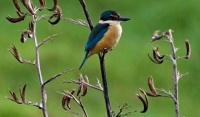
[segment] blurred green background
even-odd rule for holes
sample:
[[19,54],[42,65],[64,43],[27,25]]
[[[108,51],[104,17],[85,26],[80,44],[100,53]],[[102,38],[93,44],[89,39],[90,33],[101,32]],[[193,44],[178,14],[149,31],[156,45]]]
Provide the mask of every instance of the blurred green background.
[[[120,111],[117,106],[127,102],[131,107],[128,111],[136,109],[142,110],[143,106],[134,94],[139,92],[138,88],[142,88],[148,90],[147,80],[148,76],[153,76],[156,87],[173,91],[172,66],[171,61],[167,60],[161,65],[154,64],[148,58],[147,53],[152,53],[152,47],[158,46],[161,53],[170,54],[171,50],[168,42],[163,40],[153,43],[149,43],[153,33],[156,30],[166,31],[168,29],[173,29],[175,45],[179,48],[178,55],[185,56],[185,49],[184,40],[187,39],[190,41],[192,48],[192,54],[190,60],[180,59],[178,62],[178,68],[181,73],[189,72],[189,74],[179,81],[179,90],[180,108],[181,116],[190,117],[196,117],[200,116],[199,106],[200,102],[200,62],[199,64],[200,56],[199,48],[200,40],[200,13],[199,0],[184,1],[182,0],[170,0],[166,1],[158,0],[151,1],[145,0],[103,0],[95,1],[90,0],[86,1],[93,23],[98,24],[99,16],[103,11],[110,9],[117,10],[123,16],[131,18],[130,21],[122,23],[123,29],[123,33],[119,44],[114,50],[106,55],[106,68],[108,80],[108,84],[112,108],[116,112]],[[36,70],[33,66],[20,64],[13,57],[8,50],[14,44],[18,49],[23,59],[34,60],[35,55],[34,53],[33,40],[29,40],[23,44],[20,41],[21,30],[27,29],[30,18],[26,18],[25,21],[15,24],[8,22],[5,18],[7,15],[16,16],[14,6],[11,0],[5,0],[0,2],[0,35],[1,33],[0,51],[0,117],[43,117],[41,112],[38,108],[22,105],[18,105],[5,99],[4,96],[9,96],[8,88],[18,93],[18,87],[20,83],[23,84],[27,83],[27,100],[34,102],[39,102],[40,98],[39,83]],[[42,71],[45,80],[59,72],[67,68],[78,68],[84,56],[84,46],[87,40],[90,30],[84,27],[76,25],[62,19],[60,23],[52,27],[46,20],[38,22],[37,32],[38,40],[42,41],[45,37],[62,32],[63,34],[47,44],[40,48]],[[81,71],[75,70],[61,77],[47,85],[46,89],[48,96],[48,111],[50,117],[76,117],[76,116],[62,109],[61,104],[62,94],[56,93],[65,90],[71,90],[79,86],[72,84],[62,84],[63,80],[77,79],[80,72],[89,77],[90,83],[96,85],[96,78],[101,79],[98,56],[96,55],[87,60]],[[167,98],[149,98],[149,110],[144,114],[137,112],[130,116],[134,117],[175,117],[173,101]],[[88,94],[82,100],[87,110],[90,117],[105,117],[106,113],[103,95],[99,92],[89,88]],[[63,17],[86,20],[84,14],[78,0],[58,0],[63,12]],[[52,7],[54,0],[47,0],[47,7]],[[72,108],[79,110],[81,109],[72,102]],[[49,12],[44,11],[39,14],[49,14]],[[38,0],[34,0],[34,3],[38,5]]]

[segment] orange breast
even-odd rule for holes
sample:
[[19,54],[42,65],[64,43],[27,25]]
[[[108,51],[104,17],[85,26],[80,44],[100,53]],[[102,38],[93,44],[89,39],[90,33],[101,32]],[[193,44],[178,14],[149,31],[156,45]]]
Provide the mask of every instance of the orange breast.
[[112,50],[117,44],[121,36],[122,30],[121,26],[119,25],[121,24],[116,24],[118,25],[113,25],[109,26],[109,27],[108,31],[104,34],[103,38],[90,50],[88,57],[92,56],[91,55],[100,53],[104,48],[107,48],[108,50]]

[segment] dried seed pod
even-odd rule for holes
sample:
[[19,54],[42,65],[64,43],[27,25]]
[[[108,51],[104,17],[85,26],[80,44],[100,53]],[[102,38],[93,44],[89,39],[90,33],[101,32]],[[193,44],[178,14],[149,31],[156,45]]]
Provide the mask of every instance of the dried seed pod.
[[153,62],[157,64],[161,64],[159,63],[153,59],[150,55],[149,53],[148,55],[149,59]]
[[148,53],[148,56],[152,62],[157,63],[155,64],[159,64],[163,63],[165,55],[160,55],[159,50],[158,52],[158,47],[154,47],[156,48],[153,48],[153,58],[151,58],[151,57]]
[[14,92],[10,90],[9,91],[10,93],[13,98],[12,101],[13,101],[19,104],[22,104],[21,100],[20,102],[16,95],[15,92]]
[[19,6],[18,0],[13,0],[14,6],[16,7],[17,11],[18,12],[22,14],[25,14],[21,11],[20,4]]
[[20,94],[22,101],[23,102],[25,103],[26,102],[26,98],[25,93],[27,84],[26,86],[26,83],[23,87],[23,89],[21,89],[20,85],[19,88]]
[[12,51],[10,51],[13,56],[21,63],[23,62],[23,61],[19,53],[18,52],[17,48],[14,46],[12,46]]
[[154,53],[153,51],[153,53],[155,57],[155,59],[159,60],[157,61],[162,61],[164,59],[165,55],[160,55],[159,50],[158,52],[158,47],[157,47],[153,48]]
[[161,56],[158,51],[158,48],[156,47],[154,48],[153,49],[153,56],[155,61],[159,64],[163,63],[163,61],[164,55]]
[[81,96],[85,96],[87,94],[88,86],[89,85],[83,84],[83,92]]
[[58,4],[58,0],[54,0],[54,6],[50,9],[47,10],[51,11],[55,11]]
[[27,39],[28,38],[32,38],[33,36],[32,32],[29,30],[24,30],[23,32],[22,30],[21,38],[21,42],[24,43]]
[[138,94],[135,95],[140,99],[140,100],[143,104],[144,109],[140,112],[143,113],[145,113],[148,109],[148,101],[147,96],[145,92],[146,91],[142,91],[143,95],[144,93],[145,99],[142,97],[142,95],[138,93]]
[[64,95],[62,99],[62,105],[63,109],[67,110],[65,106],[67,101],[71,99],[69,98],[71,97]]
[[189,59],[191,54],[191,48],[190,44],[188,40],[185,40],[186,50],[186,54],[185,59]]
[[34,27],[33,22],[30,22],[29,25],[29,29],[32,33],[34,29]]
[[28,14],[25,14],[23,15],[18,18],[13,18],[9,16],[6,17],[6,19],[12,23],[16,23],[21,21],[24,20],[27,15]]
[[80,84],[77,91],[77,95],[78,97],[80,93],[83,88],[83,86],[84,85]]
[[46,1],[44,0],[39,0],[40,4],[40,8],[41,6],[40,10],[42,10],[45,6],[46,5]]
[[[85,76],[86,82],[84,81],[84,84],[83,84],[83,92],[81,96],[85,96],[87,94],[88,86],[87,84],[89,84],[89,80],[87,76]],[[86,83],[88,83],[86,84]]]
[[83,88],[83,78],[81,74],[80,74],[79,79],[79,83],[80,83],[77,91],[77,95],[78,97],[80,93]]
[[[60,20],[62,15],[62,9],[58,6],[56,6],[57,13],[53,14],[49,19],[48,22],[53,25],[57,24]],[[52,18],[56,18],[56,20],[55,21],[51,21]]]
[[153,94],[153,95],[157,97],[157,96],[161,96],[157,93],[157,91],[154,85],[153,79],[154,78],[150,77],[148,79],[148,84],[149,88]]
[[165,32],[163,32],[163,36],[168,37],[169,40],[173,39],[172,38],[172,33],[175,32],[171,29],[170,29]]
[[161,31],[158,30],[154,32],[153,35],[152,40],[149,42],[152,42],[158,40],[159,40],[165,36],[157,34]]
[[62,106],[66,111],[65,104],[69,110],[70,109],[71,109],[70,105],[70,101],[72,97],[71,95],[73,95],[75,91],[76,90],[72,90],[71,93],[67,92],[66,95],[63,96],[62,102]]
[[21,1],[26,8],[29,12],[30,14],[34,15],[34,9],[32,8],[34,8],[31,0],[21,0]]

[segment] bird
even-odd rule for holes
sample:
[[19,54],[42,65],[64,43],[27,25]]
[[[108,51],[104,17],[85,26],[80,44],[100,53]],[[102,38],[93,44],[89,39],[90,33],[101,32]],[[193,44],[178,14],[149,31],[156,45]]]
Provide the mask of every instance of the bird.
[[79,68],[79,70],[81,69],[87,59],[88,58],[93,55],[95,54],[99,54],[101,52],[105,49],[107,50],[111,50],[115,48],[115,47],[118,43],[120,39],[122,31],[122,26],[121,28],[120,22],[127,21],[131,19],[124,17],[120,16],[120,15],[117,11],[111,10],[107,10],[102,13],[100,17],[100,21],[98,23],[92,30],[90,34],[87,42],[85,46],[85,55],[83,60]]

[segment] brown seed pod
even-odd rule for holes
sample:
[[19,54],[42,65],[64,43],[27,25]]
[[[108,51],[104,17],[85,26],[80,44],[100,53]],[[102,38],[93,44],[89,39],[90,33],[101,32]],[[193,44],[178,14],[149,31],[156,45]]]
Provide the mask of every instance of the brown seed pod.
[[21,10],[20,6],[18,2],[18,0],[13,0],[14,5],[19,13],[24,14]]
[[39,0],[40,4],[40,8],[41,6],[40,10],[42,10],[45,6],[46,5],[46,1],[44,0]]
[[[53,14],[49,19],[48,22],[53,25],[57,24],[60,20],[62,15],[62,9],[58,6],[56,6],[57,13]],[[56,20],[55,21],[51,21],[52,18],[56,18]]]
[[9,16],[6,17],[6,19],[12,23],[16,23],[21,21],[24,20],[27,14],[25,14],[23,15],[18,18],[13,18]]
[[51,11],[55,11],[58,4],[58,0],[54,0],[54,6],[50,9],[47,10]]
[[185,59],[189,59],[191,54],[191,48],[190,44],[188,40],[185,40],[186,50],[186,54]]
[[20,95],[23,103],[24,102],[25,103],[26,102],[26,98],[25,94],[26,88],[27,85],[25,84],[21,90],[21,87],[19,87]]
[[148,101],[147,96],[145,92],[146,91],[142,91],[143,95],[144,93],[145,98],[143,98],[141,94],[137,93],[139,94],[136,94],[136,95],[140,100],[142,103],[144,108],[143,109],[141,112],[141,113],[145,113],[148,109]]

